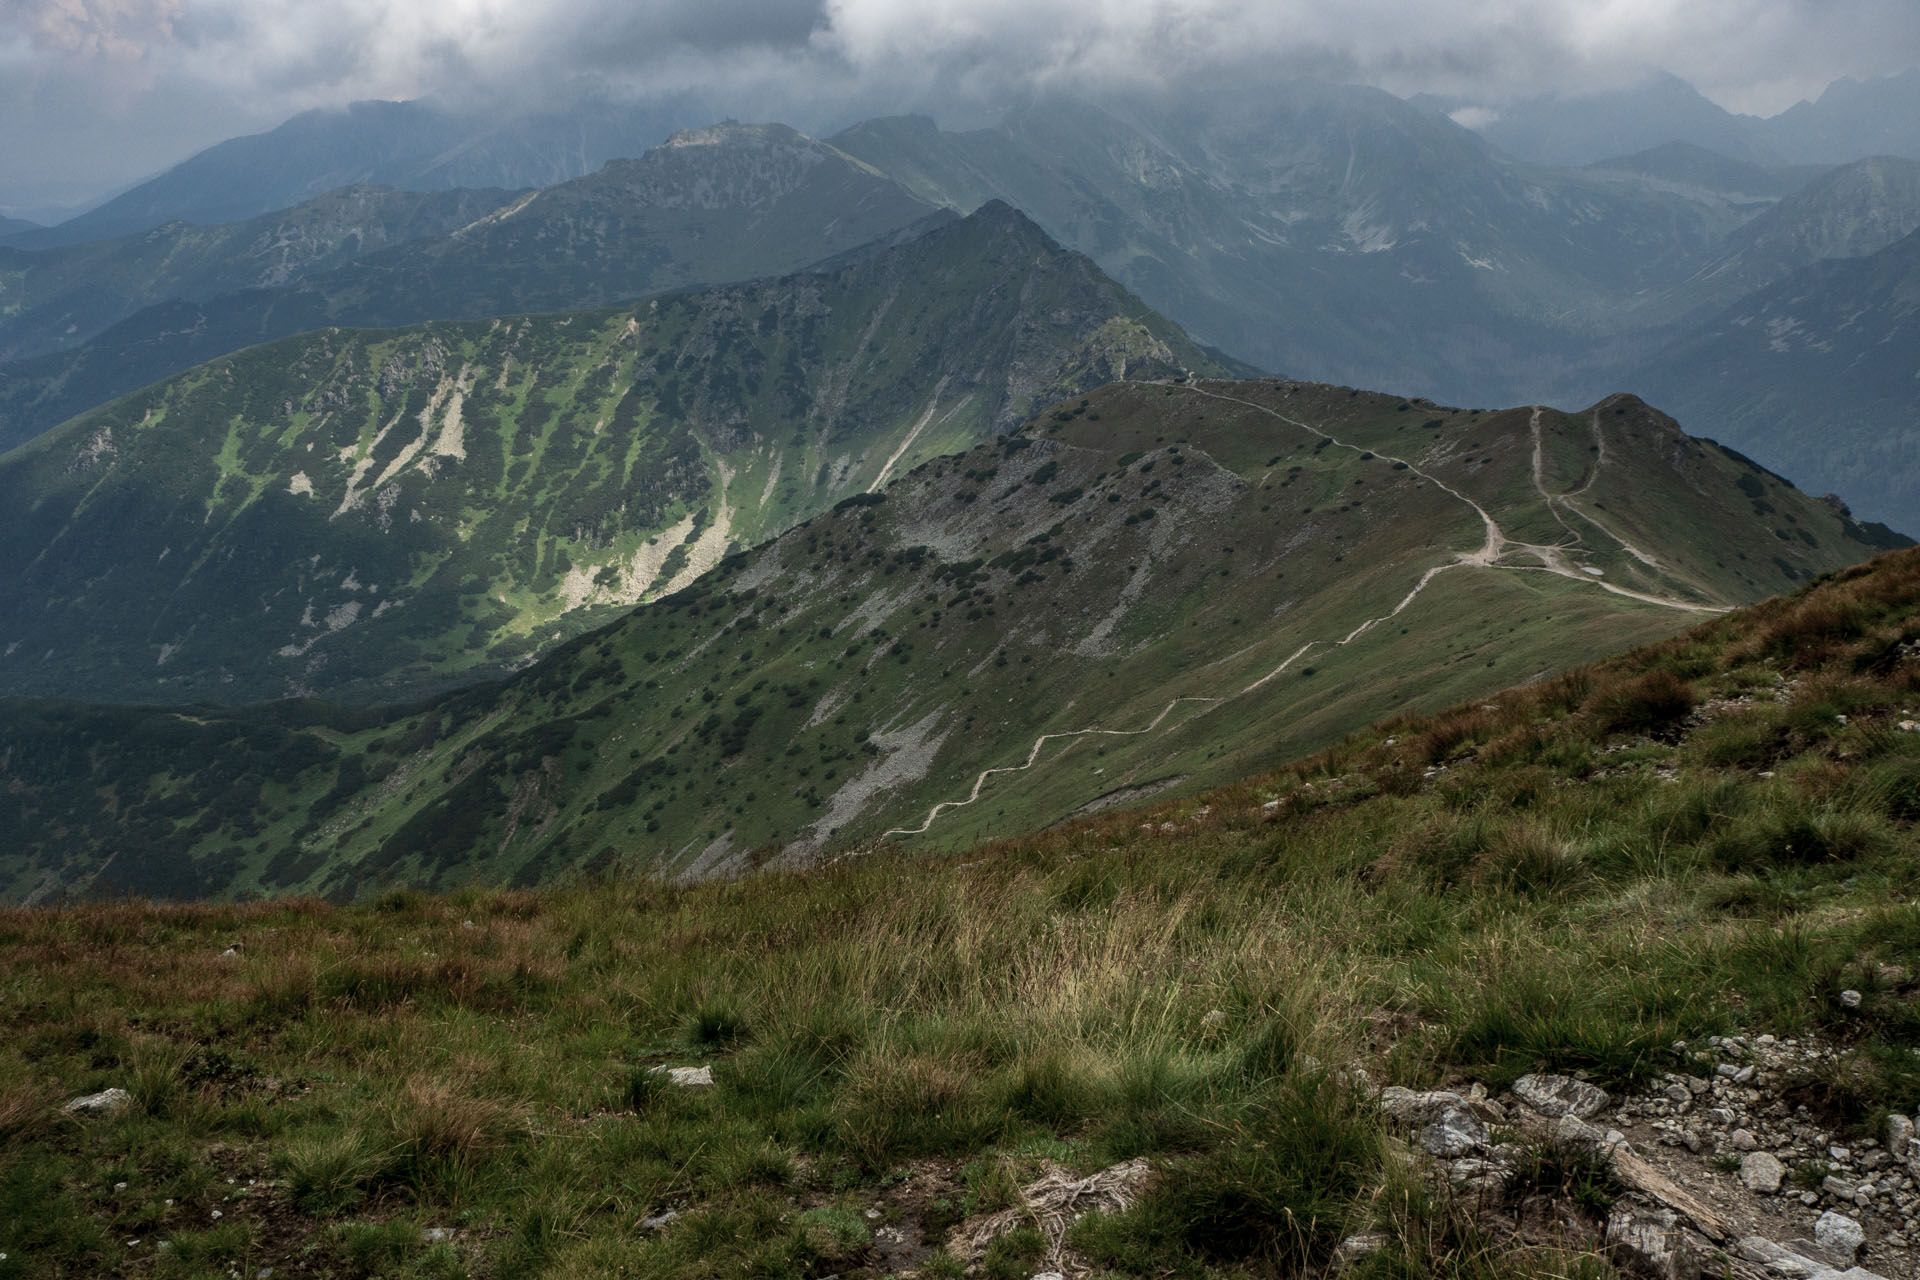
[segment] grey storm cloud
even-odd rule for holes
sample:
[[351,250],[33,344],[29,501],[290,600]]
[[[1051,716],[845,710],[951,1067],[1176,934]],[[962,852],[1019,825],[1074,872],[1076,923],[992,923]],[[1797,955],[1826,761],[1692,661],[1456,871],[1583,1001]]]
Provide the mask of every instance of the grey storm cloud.
[[931,108],[958,102],[986,103],[1029,86],[1177,85],[1189,78],[1292,73],[1368,82],[1400,93],[1427,90],[1493,97],[1617,84],[1653,66],[1674,71],[1734,110],[1776,111],[1843,75],[1891,74],[1920,61],[1920,7],[1911,0],[1152,0],[428,0],[0,0],[0,108],[12,122],[0,143],[0,194],[60,169],[130,180],[218,137],[269,126],[295,111],[371,97],[439,96],[514,105],[586,79],[632,95],[700,90],[746,114],[781,110],[803,123],[864,102]]

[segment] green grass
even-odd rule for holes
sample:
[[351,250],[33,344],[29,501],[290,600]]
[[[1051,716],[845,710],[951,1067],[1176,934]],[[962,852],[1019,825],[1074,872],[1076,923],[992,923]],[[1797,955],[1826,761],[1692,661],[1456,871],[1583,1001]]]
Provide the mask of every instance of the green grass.
[[[342,1275],[663,1276],[880,1274],[882,1226],[920,1251],[944,1250],[955,1226],[1005,1206],[1050,1160],[1082,1174],[1144,1156],[1158,1178],[1131,1208],[1075,1224],[1066,1245],[1113,1275],[1250,1276],[1316,1269],[1348,1233],[1379,1229],[1390,1241],[1359,1275],[1606,1275],[1597,1258],[1541,1254],[1430,1194],[1388,1151],[1377,1117],[1340,1071],[1361,1064],[1378,1083],[1507,1082],[1526,1070],[1575,1069],[1616,1088],[1680,1066],[1670,1043],[1733,1030],[1820,1036],[1843,1052],[1795,1093],[1857,1133],[1920,1103],[1915,993],[1879,976],[1920,943],[1915,819],[1905,787],[1920,739],[1893,726],[1920,701],[1920,662],[1879,658],[1920,616],[1920,553],[1906,552],[1622,659],[1441,712],[1377,725],[1301,762],[1143,812],[1115,812],[977,850],[964,863],[906,852],[695,887],[619,877],[569,889],[394,893],[348,908],[301,900],[238,905],[100,904],[0,914],[0,979],[9,1034],[0,1045],[0,1218],[8,1276],[323,1263]],[[1723,759],[1712,716],[1758,714],[1729,695],[1781,687],[1788,709],[1841,680],[1848,723],[1788,725],[1766,771]],[[1617,1192],[1600,1167],[1545,1146],[1523,1161],[1524,1189],[1591,1212]],[[1856,612],[1859,634],[1816,665],[1767,665],[1772,638],[1829,604]],[[1682,668],[1695,715],[1644,731],[1612,726],[1654,673]],[[140,1099],[120,1118],[79,1121],[56,1114],[60,1099],[118,1082]],[[1048,1242],[1016,1232],[988,1248],[985,1274],[1028,1274]],[[713,1089],[666,1086],[648,1067],[709,1063]],[[926,1274],[954,1274],[956,1258],[934,1252]]]
[[[19,577],[6,619],[28,626],[0,658],[0,689],[53,696],[179,704],[320,695],[359,703],[405,701],[501,674],[679,584],[644,547],[698,519],[713,534],[698,563],[769,538],[882,480],[1011,428],[1052,399],[1081,394],[1119,375],[1225,368],[1133,297],[1003,206],[821,273],[676,293],[617,309],[485,318],[552,305],[603,307],[650,292],[643,284],[609,294],[602,254],[547,296],[519,292],[469,311],[436,292],[431,322],[398,329],[324,329],[303,309],[304,333],[172,373],[41,436],[0,460],[0,562]],[[740,279],[825,258],[826,251],[739,274],[711,260],[671,284]],[[925,375],[939,361],[984,373],[970,390]],[[681,248],[703,251],[726,242],[704,214]],[[462,269],[439,284],[484,290],[498,278]],[[60,576],[31,569],[54,540],[62,545]],[[387,261],[381,290],[402,297],[411,284]],[[530,212],[541,218],[578,193],[546,192]],[[666,265],[653,249],[622,259],[647,274]],[[901,292],[915,297],[908,314],[874,328]],[[916,219],[924,210],[896,189],[890,214]],[[350,322],[375,325],[422,317],[358,313]],[[55,666],[25,666],[27,651],[65,655]],[[856,217],[822,236],[852,234]]]
[[[706,874],[856,851],[902,836],[921,848],[960,850],[1130,796],[1191,794],[1321,748],[1380,716],[1435,710],[1672,632],[1700,616],[1540,571],[1532,553],[1511,549],[1498,568],[1457,563],[1486,536],[1464,493],[1478,493],[1504,521],[1546,509],[1531,485],[1529,414],[1444,414],[1430,430],[1393,398],[1267,380],[1196,388],[1122,383],[1059,405],[1023,433],[911,466],[880,495],[859,481],[883,465],[871,449],[835,504],[754,551],[727,556],[702,579],[566,643],[514,678],[414,704],[364,711],[297,703],[266,709],[99,709],[35,702],[9,708],[0,753],[18,762],[0,799],[0,893],[33,901],[62,888],[186,897],[307,891],[345,899],[400,885],[531,884],[659,867]],[[1754,703],[1708,727],[1714,762],[1757,766],[1837,728],[1863,695],[1838,672],[1790,706]],[[496,623],[530,644],[551,639],[535,586],[582,549],[534,521],[507,540],[526,559],[491,620],[433,633],[473,664]],[[1385,790],[1489,745],[1545,769],[1597,769],[1591,745],[1466,715],[1421,745],[1421,759],[1372,782]],[[1742,492],[1711,472],[1719,454],[1677,439],[1695,471],[1694,524],[1658,530],[1663,564],[1775,543],[1765,526],[1721,507]],[[1703,673],[1701,653],[1678,648],[1592,711],[1615,731],[1667,734],[1691,709],[1681,684]],[[1863,623],[1843,609],[1769,631],[1755,657],[1792,664],[1858,641]],[[1776,565],[1770,578],[1676,570],[1632,580],[1654,594],[1731,604],[1794,580]],[[1577,889],[1581,868],[1540,833],[1485,873],[1543,895]],[[585,447],[585,471],[605,470],[614,442],[523,409],[517,430],[530,457]],[[488,342],[586,342],[609,359],[634,359],[618,325],[584,334],[546,320]],[[1837,536],[1788,565],[1795,575],[1838,566],[1868,550]],[[746,488],[764,494],[783,452],[751,446]],[[1543,413],[1543,442],[1589,439],[1589,423]],[[424,597],[382,617],[437,629]],[[1872,842],[1873,831],[1836,816],[1821,838]],[[1732,867],[1767,833],[1758,817],[1721,860]],[[482,581],[498,526],[462,551]],[[1606,412],[1611,432],[1655,434],[1660,423]],[[818,441],[780,474],[813,483]],[[1839,519],[1817,501],[1790,499],[1807,525]],[[720,498],[701,473],[691,505],[713,517]],[[368,661],[405,658],[367,630]],[[1647,471],[1617,440],[1608,467]],[[1749,661],[1736,693],[1763,694]],[[466,412],[485,412],[480,380]]]

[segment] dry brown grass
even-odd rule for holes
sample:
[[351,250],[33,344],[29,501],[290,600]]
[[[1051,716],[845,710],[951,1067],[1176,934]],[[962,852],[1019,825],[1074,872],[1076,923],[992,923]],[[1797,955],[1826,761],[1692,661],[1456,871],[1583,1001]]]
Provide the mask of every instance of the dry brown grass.
[[1655,669],[1636,676],[1617,676],[1600,682],[1584,706],[1600,732],[1655,732],[1673,726],[1690,714],[1696,704],[1692,686],[1667,669]]
[[56,1098],[45,1082],[37,1080],[15,1080],[0,1085],[0,1150],[42,1134],[49,1128],[56,1108]]
[[384,1120],[396,1139],[403,1158],[417,1169],[435,1163],[473,1163],[500,1147],[524,1120],[523,1109],[478,1092],[476,1079],[458,1073],[442,1075],[414,1074],[384,1105]]

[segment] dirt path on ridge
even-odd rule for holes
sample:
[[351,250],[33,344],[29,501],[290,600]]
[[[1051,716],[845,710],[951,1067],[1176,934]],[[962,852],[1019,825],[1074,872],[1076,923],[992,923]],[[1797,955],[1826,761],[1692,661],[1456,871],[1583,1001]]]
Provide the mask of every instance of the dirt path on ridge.
[[[1249,400],[1205,390],[1191,384],[1157,382],[1185,392],[1249,407],[1357,454],[1370,452],[1405,469],[1470,507],[1482,522],[1485,537],[1479,548],[1455,553],[1454,560],[1427,568],[1404,597],[1386,614],[1368,619],[1337,640],[1308,640],[1275,668],[1244,688],[1214,696],[1185,696],[1173,699],[1144,728],[1116,731],[1095,726],[1038,735],[1021,765],[991,767],[980,772],[966,798],[936,803],[917,827],[887,829],[878,840],[924,834],[944,812],[976,803],[988,781],[997,775],[1024,772],[1036,765],[1047,742],[1089,736],[1140,736],[1154,732],[1182,702],[1206,703],[1205,714],[1262,688],[1317,648],[1343,648],[1406,610],[1439,574],[1458,568],[1473,567],[1498,571],[1547,572],[1647,604],[1694,613],[1721,614],[1727,609],[1634,591],[1604,582],[1565,564],[1564,553],[1581,543],[1576,532],[1567,528],[1575,542],[1562,546],[1546,546],[1510,540],[1496,520],[1478,503],[1410,461],[1348,443],[1316,427]],[[1552,510],[1556,499],[1545,492],[1540,420],[1542,409],[1535,406],[1532,419],[1533,447],[1532,470],[1534,486]],[[1538,566],[1501,563],[1512,552],[1528,553],[1542,561]],[[1650,566],[1656,564],[1606,529],[1601,530]],[[1604,443],[1595,463],[1595,475],[1604,461]],[[1591,476],[1578,493],[1591,486]]]

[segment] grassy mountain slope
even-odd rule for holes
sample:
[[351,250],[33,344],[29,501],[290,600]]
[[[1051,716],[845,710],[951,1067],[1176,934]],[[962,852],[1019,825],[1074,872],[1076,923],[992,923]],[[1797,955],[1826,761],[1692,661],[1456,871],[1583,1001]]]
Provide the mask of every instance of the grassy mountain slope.
[[0,460],[0,685],[9,690],[98,699],[243,701],[299,693],[387,699],[509,668],[637,600],[679,589],[735,544],[751,544],[927,458],[1011,428],[1046,401],[1120,377],[1221,367],[1082,258],[1062,250],[1019,214],[996,204],[917,239],[831,270],[671,296],[627,309],[381,331],[325,330],[221,359],[81,418]]
[[204,299],[232,291],[280,286],[398,242],[443,236],[468,226],[517,198],[513,192],[498,190],[420,194],[365,186],[343,188],[297,207],[244,222],[207,227],[176,222],[139,235],[44,251],[0,250],[0,361],[9,363],[81,345],[105,329],[150,306],[177,299]]
[[1673,408],[1692,429],[1721,437],[1791,473],[1811,489],[1838,491],[1866,514],[1905,529],[1920,529],[1920,403],[1912,354],[1920,342],[1920,231],[1868,257],[1814,264],[1744,298],[1674,341],[1626,377]]
[[1576,416],[1543,411],[1468,412],[1309,383],[1115,384],[1046,414],[1031,431],[912,469],[882,492],[864,492],[510,678],[403,711],[346,713],[316,708],[117,710],[15,702],[0,727],[0,833],[6,894],[17,900],[66,889],[192,895],[309,889],[346,896],[389,884],[538,883],[587,867],[630,866],[695,877],[776,861],[803,861],[891,834],[953,848],[1171,786],[1192,790],[1312,749],[1383,713],[1443,703],[1549,673],[1869,555],[1875,535],[1623,396]]
[[[516,196],[510,203],[437,236],[388,247],[288,284],[156,304],[120,322],[73,350],[0,368],[0,446],[16,444],[73,415],[151,382],[242,347],[330,325],[377,326],[606,305],[668,290],[788,273],[928,221],[935,209],[850,157],[781,126],[729,125],[675,135],[668,144],[560,186]],[[220,231],[187,231],[187,239],[219,237]]]
[[[1916,1103],[1920,734],[1902,729],[1920,707],[1920,554],[1910,550],[1596,668],[1364,731],[1314,759],[1147,812],[1117,812],[984,848],[967,861],[892,855],[702,887],[618,879],[560,892],[397,893],[345,910],[303,900],[243,907],[118,904],[0,914],[8,1034],[0,1043],[0,1175],[12,1275],[256,1272],[463,1276],[962,1275],[950,1233],[969,1236],[1053,1161],[1080,1175],[1142,1157],[1154,1179],[1066,1232],[1073,1263],[1123,1277],[1320,1275],[1348,1235],[1379,1231],[1378,1251],[1341,1268],[1356,1278],[1616,1277],[1597,1230],[1620,1187],[1607,1168],[1569,1147],[1522,1138],[1508,1190],[1479,1196],[1427,1182],[1357,1084],[1504,1088],[1526,1070],[1578,1071],[1611,1090],[1660,1088],[1660,1072],[1713,1076],[1709,1034],[1793,1037],[1834,1055],[1768,1089],[1857,1148]],[[1010,1277],[1061,1264],[1035,1229],[993,1245],[983,1274]],[[120,1117],[79,1121],[56,1114],[64,1098],[111,1085],[135,1097]],[[712,1064],[711,1089],[669,1089],[649,1067]],[[1694,1190],[1715,1197],[1734,1177],[1703,1160]],[[1899,1251],[1876,1239],[1867,1264],[1894,1276]],[[1810,1186],[1826,1171],[1819,1151],[1788,1170]]]

